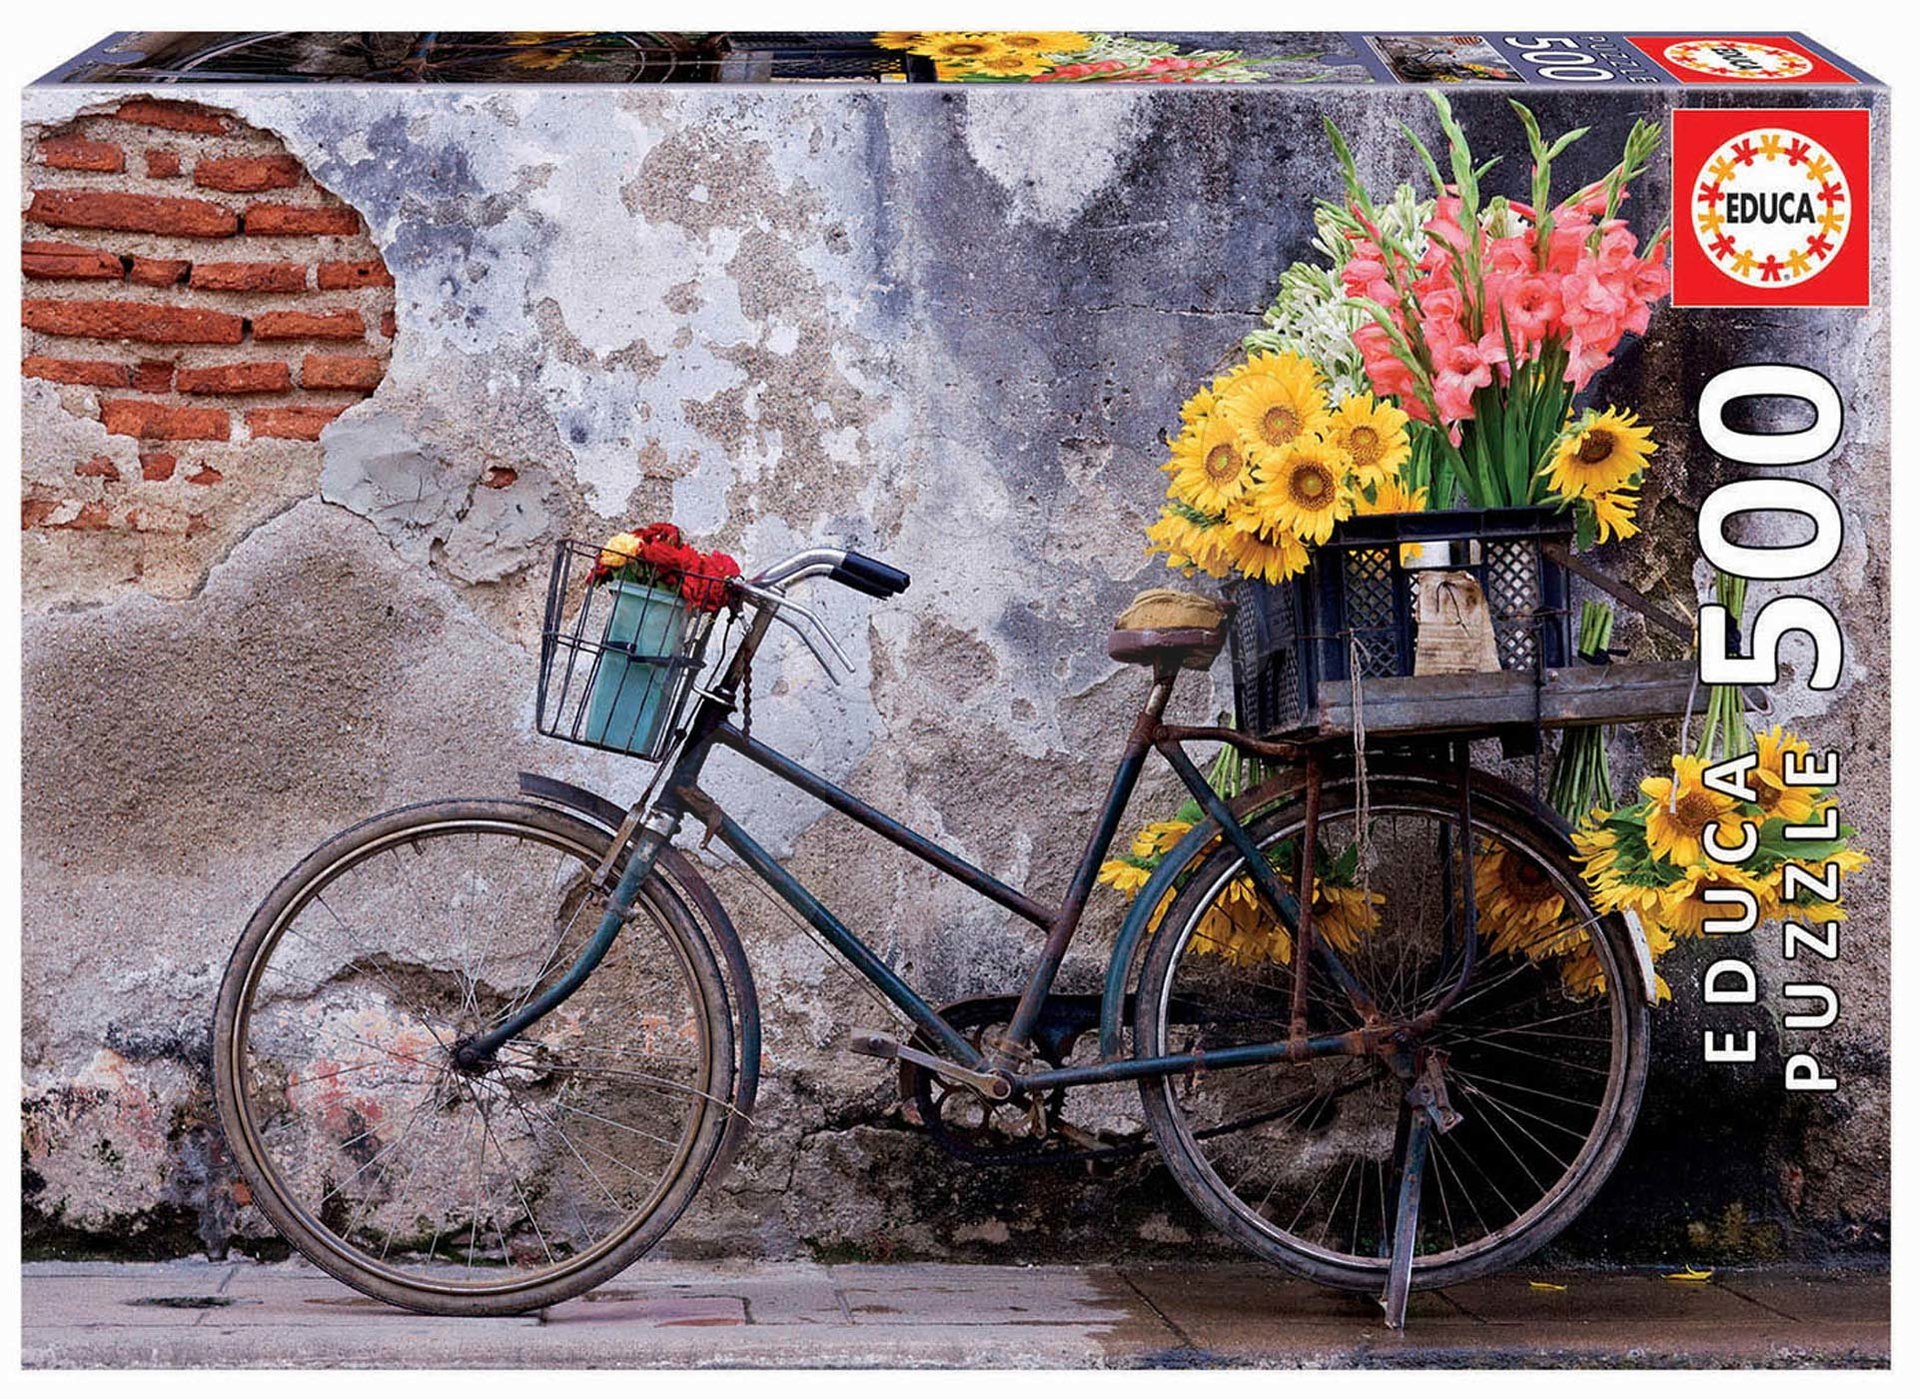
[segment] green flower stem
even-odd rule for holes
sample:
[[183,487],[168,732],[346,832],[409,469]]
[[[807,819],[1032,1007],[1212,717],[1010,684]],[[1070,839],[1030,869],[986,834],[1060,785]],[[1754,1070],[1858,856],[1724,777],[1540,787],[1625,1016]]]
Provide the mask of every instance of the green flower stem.
[[[1549,784],[1549,803],[1569,824],[1577,824],[1597,806],[1611,810],[1615,802],[1607,750],[1610,727],[1596,726],[1572,730],[1563,740]],[[1615,620],[1614,608],[1607,604],[1589,599],[1582,604],[1577,650],[1584,655],[1604,654],[1610,646]]]
[[[1744,694],[1742,686],[1711,686],[1702,732],[1694,751],[1697,757],[1715,761],[1740,757],[1754,750],[1753,736],[1746,717]],[[1736,626],[1744,619],[1748,580],[1716,571],[1715,600],[1727,609]]]

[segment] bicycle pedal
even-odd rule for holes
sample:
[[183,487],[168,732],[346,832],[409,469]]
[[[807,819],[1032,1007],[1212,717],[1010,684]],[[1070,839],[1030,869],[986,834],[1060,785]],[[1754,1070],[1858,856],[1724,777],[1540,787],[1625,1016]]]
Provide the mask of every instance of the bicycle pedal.
[[847,1052],[879,1059],[897,1059],[901,1057],[901,1044],[897,1038],[884,1032],[867,1030],[856,1030],[851,1032],[843,1048]]

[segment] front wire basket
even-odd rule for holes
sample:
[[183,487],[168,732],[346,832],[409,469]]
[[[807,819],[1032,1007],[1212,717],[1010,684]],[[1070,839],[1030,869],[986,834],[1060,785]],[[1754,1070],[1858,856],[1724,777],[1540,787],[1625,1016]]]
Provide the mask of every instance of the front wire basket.
[[656,762],[678,745],[716,619],[737,597],[729,578],[693,570],[653,572],[651,581],[612,578],[603,564],[626,563],[627,557],[576,540],[561,540],[556,547],[545,607],[537,695],[537,729],[542,735]]

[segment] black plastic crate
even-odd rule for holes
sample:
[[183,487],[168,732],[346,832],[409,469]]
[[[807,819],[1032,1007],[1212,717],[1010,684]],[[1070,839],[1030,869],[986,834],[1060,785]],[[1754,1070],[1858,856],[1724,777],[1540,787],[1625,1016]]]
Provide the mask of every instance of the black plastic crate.
[[[1327,542],[1313,549],[1305,572],[1277,585],[1245,579],[1232,586],[1231,652],[1238,724],[1260,737],[1297,734],[1318,728],[1320,688],[1327,683],[1349,686],[1356,665],[1361,681],[1412,676],[1415,656],[1415,590],[1417,573],[1436,567],[1468,572],[1481,584],[1492,620],[1499,660],[1505,671],[1535,673],[1568,664],[1573,651],[1568,572],[1541,551],[1545,543],[1572,544],[1572,520],[1547,506],[1420,512],[1359,517],[1342,523]],[[1448,563],[1422,562],[1407,546],[1448,545]]]

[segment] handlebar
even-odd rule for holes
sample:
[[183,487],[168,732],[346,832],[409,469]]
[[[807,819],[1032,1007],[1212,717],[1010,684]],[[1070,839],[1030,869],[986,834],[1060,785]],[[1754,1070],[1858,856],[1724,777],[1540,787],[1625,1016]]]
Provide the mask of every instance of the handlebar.
[[817,613],[785,596],[788,585],[813,577],[826,577],[872,597],[887,598],[904,591],[911,582],[908,574],[858,552],[822,547],[806,549],[737,584],[738,591],[762,608],[766,617],[789,626],[820,662],[830,679],[839,682],[833,659],[851,675],[854,666]]
[[777,589],[808,578],[824,576],[870,596],[885,598],[894,596],[906,590],[910,583],[909,575],[877,560],[853,551],[818,547],[801,551],[763,571],[750,580],[753,586],[762,589]]
[[905,591],[910,584],[910,575],[880,561],[853,551],[845,551],[841,562],[829,575],[832,579],[869,596],[887,598]]

